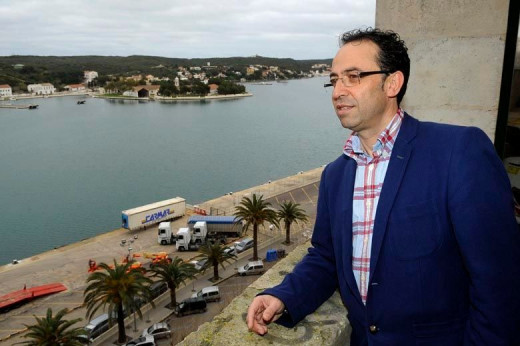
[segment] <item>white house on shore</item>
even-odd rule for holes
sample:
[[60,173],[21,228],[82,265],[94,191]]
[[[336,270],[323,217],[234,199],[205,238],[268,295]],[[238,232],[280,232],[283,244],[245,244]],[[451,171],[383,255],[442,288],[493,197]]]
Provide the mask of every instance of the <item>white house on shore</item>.
[[91,82],[96,78],[98,78],[98,73],[95,71],[90,71],[86,70],[88,71],[84,71],[84,75],[85,83],[87,83]]
[[7,84],[2,84],[4,85],[0,85],[0,97],[8,97],[12,96],[12,88]]
[[64,88],[69,91],[72,92],[77,92],[86,91],[85,85],[81,84],[72,84],[70,85],[66,85]]
[[40,95],[47,95],[52,94],[55,92],[56,88],[50,83],[43,83],[41,84],[31,84],[27,85],[27,89],[31,94]]

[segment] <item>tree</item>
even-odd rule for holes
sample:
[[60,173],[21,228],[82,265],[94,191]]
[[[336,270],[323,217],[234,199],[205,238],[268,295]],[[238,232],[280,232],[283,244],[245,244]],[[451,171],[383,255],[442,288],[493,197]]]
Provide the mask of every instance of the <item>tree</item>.
[[174,95],[178,93],[178,91],[173,81],[169,80],[170,81],[161,81],[159,85],[160,85],[159,93],[163,96],[167,96],[168,97]]
[[207,261],[203,268],[203,271],[207,269],[209,266],[213,266],[213,273],[214,271],[213,280],[215,281],[219,279],[218,266],[221,265],[225,270],[224,263],[228,262],[232,259],[237,257],[230,253],[224,252],[224,247],[217,242],[213,244],[208,242],[201,246],[199,250],[202,254],[202,258],[206,259]]
[[300,204],[289,201],[283,201],[280,205],[280,209],[278,210],[277,215],[280,221],[284,221],[286,232],[286,237],[285,244],[290,245],[290,227],[293,222],[307,222],[308,220],[307,216],[304,210],[300,208]]
[[225,81],[221,81],[218,90],[219,95],[236,94],[244,93],[245,91],[245,87],[236,83],[232,81],[231,81],[223,80]]
[[181,282],[185,284],[185,280],[194,278],[197,271],[194,266],[190,263],[185,263],[180,257],[174,257],[171,263],[165,262],[161,262],[152,268],[151,271],[154,277],[159,277],[159,280],[165,282],[170,290],[170,307],[173,308],[177,305],[175,289],[180,286]]
[[261,194],[258,198],[254,193],[251,200],[249,197],[243,197],[240,203],[240,205],[235,207],[235,211],[234,215],[240,220],[236,222],[244,221],[243,228],[246,232],[251,224],[253,227],[253,260],[258,260],[258,251],[257,247],[258,237],[258,226],[263,224],[266,221],[278,227],[279,225],[276,211],[270,208],[271,204],[268,202],[263,200],[263,196]]
[[68,313],[68,309],[61,309],[54,317],[51,308],[48,308],[45,318],[41,318],[34,316],[36,320],[36,324],[32,325],[25,325],[29,331],[22,337],[32,339],[19,344],[32,345],[40,345],[77,346],[83,345],[79,336],[84,333],[83,329],[79,327],[70,328],[77,322],[81,321],[81,318],[70,320],[64,320],[63,317]]
[[105,263],[100,263],[99,266],[103,271],[93,272],[87,279],[88,285],[84,293],[84,302],[87,307],[87,318],[92,318],[96,311],[100,308],[108,307],[107,313],[110,318],[116,317],[119,331],[118,338],[119,343],[126,342],[126,335],[124,323],[124,311],[134,310],[142,320],[142,314],[139,305],[137,304],[138,300],[143,300],[148,302],[152,302],[152,295],[149,287],[153,280],[146,277],[141,270],[131,270],[132,261],[122,264],[117,264],[115,260],[113,268]]
[[209,86],[203,83],[198,80],[194,80],[191,90],[193,94],[198,95],[204,96],[208,94],[209,92]]

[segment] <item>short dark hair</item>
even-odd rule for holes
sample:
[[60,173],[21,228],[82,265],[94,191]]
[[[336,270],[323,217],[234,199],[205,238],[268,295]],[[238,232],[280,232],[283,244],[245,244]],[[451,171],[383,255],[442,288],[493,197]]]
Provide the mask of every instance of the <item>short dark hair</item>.
[[406,92],[410,71],[410,61],[405,43],[398,34],[392,31],[383,31],[379,29],[370,27],[364,30],[358,29],[346,32],[340,36],[340,47],[350,42],[369,40],[376,44],[379,48],[378,64],[381,70],[396,71],[401,71],[404,76],[404,82],[402,87],[397,96],[397,102],[400,103]]

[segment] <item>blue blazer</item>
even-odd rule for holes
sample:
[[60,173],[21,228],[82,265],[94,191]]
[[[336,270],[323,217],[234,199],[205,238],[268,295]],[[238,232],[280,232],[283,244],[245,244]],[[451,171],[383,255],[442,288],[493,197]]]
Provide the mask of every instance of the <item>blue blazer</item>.
[[338,289],[348,312],[347,316],[352,326],[351,345],[442,345],[520,345],[520,232],[514,217],[510,184],[502,164],[487,136],[477,128],[421,122],[406,114],[394,146],[378,204],[373,233],[370,267],[370,277],[366,307],[362,302],[352,270],[352,198],[356,166],[355,161],[343,155],[327,166],[322,173],[316,221],[310,251],[281,284],[264,292],[280,298],[288,311],[277,322],[290,328],[323,303]]

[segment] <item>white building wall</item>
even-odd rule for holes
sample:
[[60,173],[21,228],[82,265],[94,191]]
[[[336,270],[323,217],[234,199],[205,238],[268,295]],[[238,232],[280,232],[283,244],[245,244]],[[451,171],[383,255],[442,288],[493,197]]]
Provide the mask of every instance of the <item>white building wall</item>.
[[0,90],[0,97],[8,97],[12,96],[12,88],[10,87],[1,87]]

